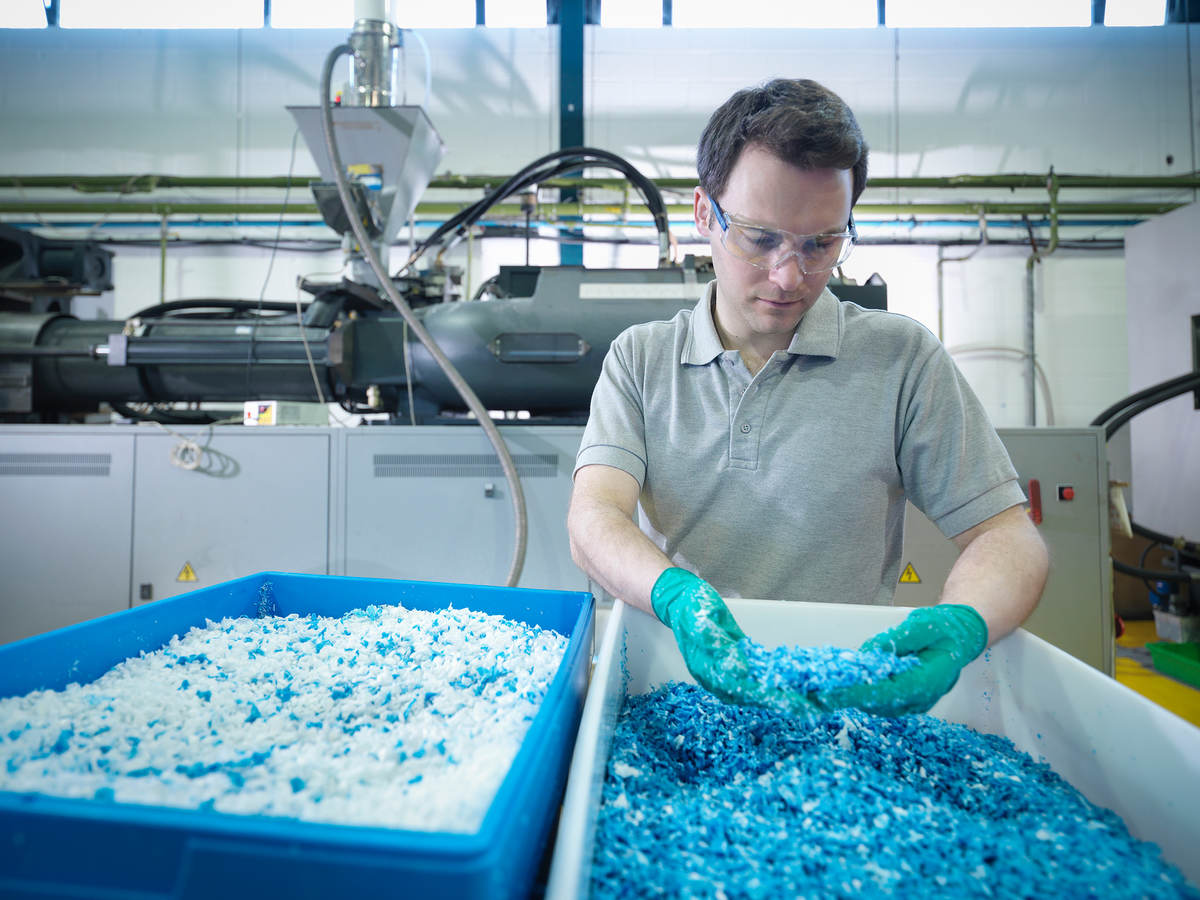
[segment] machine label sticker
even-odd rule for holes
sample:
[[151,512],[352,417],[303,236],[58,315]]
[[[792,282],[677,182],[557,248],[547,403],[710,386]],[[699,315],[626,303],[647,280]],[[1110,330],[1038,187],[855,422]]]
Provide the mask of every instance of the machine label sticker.
[[195,571],[189,562],[185,562],[177,577],[177,582],[197,582],[198,578]]
[[903,584],[920,584],[921,580],[914,568],[911,562],[906,565],[898,581]]

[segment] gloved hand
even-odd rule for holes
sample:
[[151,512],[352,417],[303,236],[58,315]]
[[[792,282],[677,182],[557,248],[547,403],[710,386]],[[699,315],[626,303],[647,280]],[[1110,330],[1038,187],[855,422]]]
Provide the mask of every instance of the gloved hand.
[[820,699],[831,708],[855,707],[875,714],[893,716],[926,711],[954,686],[962,668],[979,655],[987,647],[988,635],[986,622],[976,610],[966,605],[942,604],[931,607],[914,609],[900,624],[866,641],[860,649],[892,652],[899,656],[916,655],[920,664],[874,684],[860,684],[823,693]]
[[827,711],[816,699],[796,692],[769,688],[752,676],[745,652],[740,643],[745,637],[724,601],[710,584],[687,570],[673,566],[665,570],[656,581],[652,591],[652,606],[658,618],[672,630],[688,670],[700,685],[724,701],[736,704],[769,707],[805,718]]

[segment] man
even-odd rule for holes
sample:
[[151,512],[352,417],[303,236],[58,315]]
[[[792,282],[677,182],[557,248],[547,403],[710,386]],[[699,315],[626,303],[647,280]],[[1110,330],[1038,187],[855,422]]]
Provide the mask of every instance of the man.
[[[616,338],[607,355],[577,460],[568,526],[575,562],[611,594],[656,615],[673,630],[689,669],[700,684],[727,700],[809,712],[847,705],[890,715],[926,709],[953,685],[962,666],[1019,625],[1035,608],[1049,565],[1043,543],[1026,515],[1016,473],[979,403],[940,344],[925,328],[905,317],[841,303],[825,288],[832,270],[844,261],[855,239],[851,209],[866,184],[867,147],[853,113],[839,97],[811,80],[778,80],[736,93],[712,115],[698,146],[695,226],[711,245],[716,277],[695,306],[669,321],[635,325]],[[720,596],[890,604],[899,576],[905,497],[928,515],[961,549],[937,606],[914,611],[902,624],[863,645],[917,656],[921,664],[882,683],[813,698],[766,691],[749,673],[738,626]]]

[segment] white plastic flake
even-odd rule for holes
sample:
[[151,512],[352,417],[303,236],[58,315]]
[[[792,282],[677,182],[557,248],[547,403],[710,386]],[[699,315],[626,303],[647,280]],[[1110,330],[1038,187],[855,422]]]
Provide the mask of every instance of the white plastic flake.
[[340,618],[303,616],[228,619],[174,638],[163,649],[128,659],[92,683],[0,700],[0,789],[60,796],[431,831],[476,832],[561,663],[567,640],[560,634],[460,608],[428,612],[388,606],[353,611]]

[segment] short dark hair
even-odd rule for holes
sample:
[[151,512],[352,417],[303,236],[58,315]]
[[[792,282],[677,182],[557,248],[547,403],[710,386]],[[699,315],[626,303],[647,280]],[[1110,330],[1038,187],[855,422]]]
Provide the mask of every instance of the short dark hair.
[[716,198],[725,190],[731,172],[746,145],[761,147],[786,162],[805,170],[822,168],[849,169],[852,173],[852,204],[857,201],[866,185],[868,148],[854,114],[841,98],[817,82],[805,79],[776,79],[762,85],[741,90],[734,94],[713,113],[700,138],[697,153],[697,167],[701,189]]

